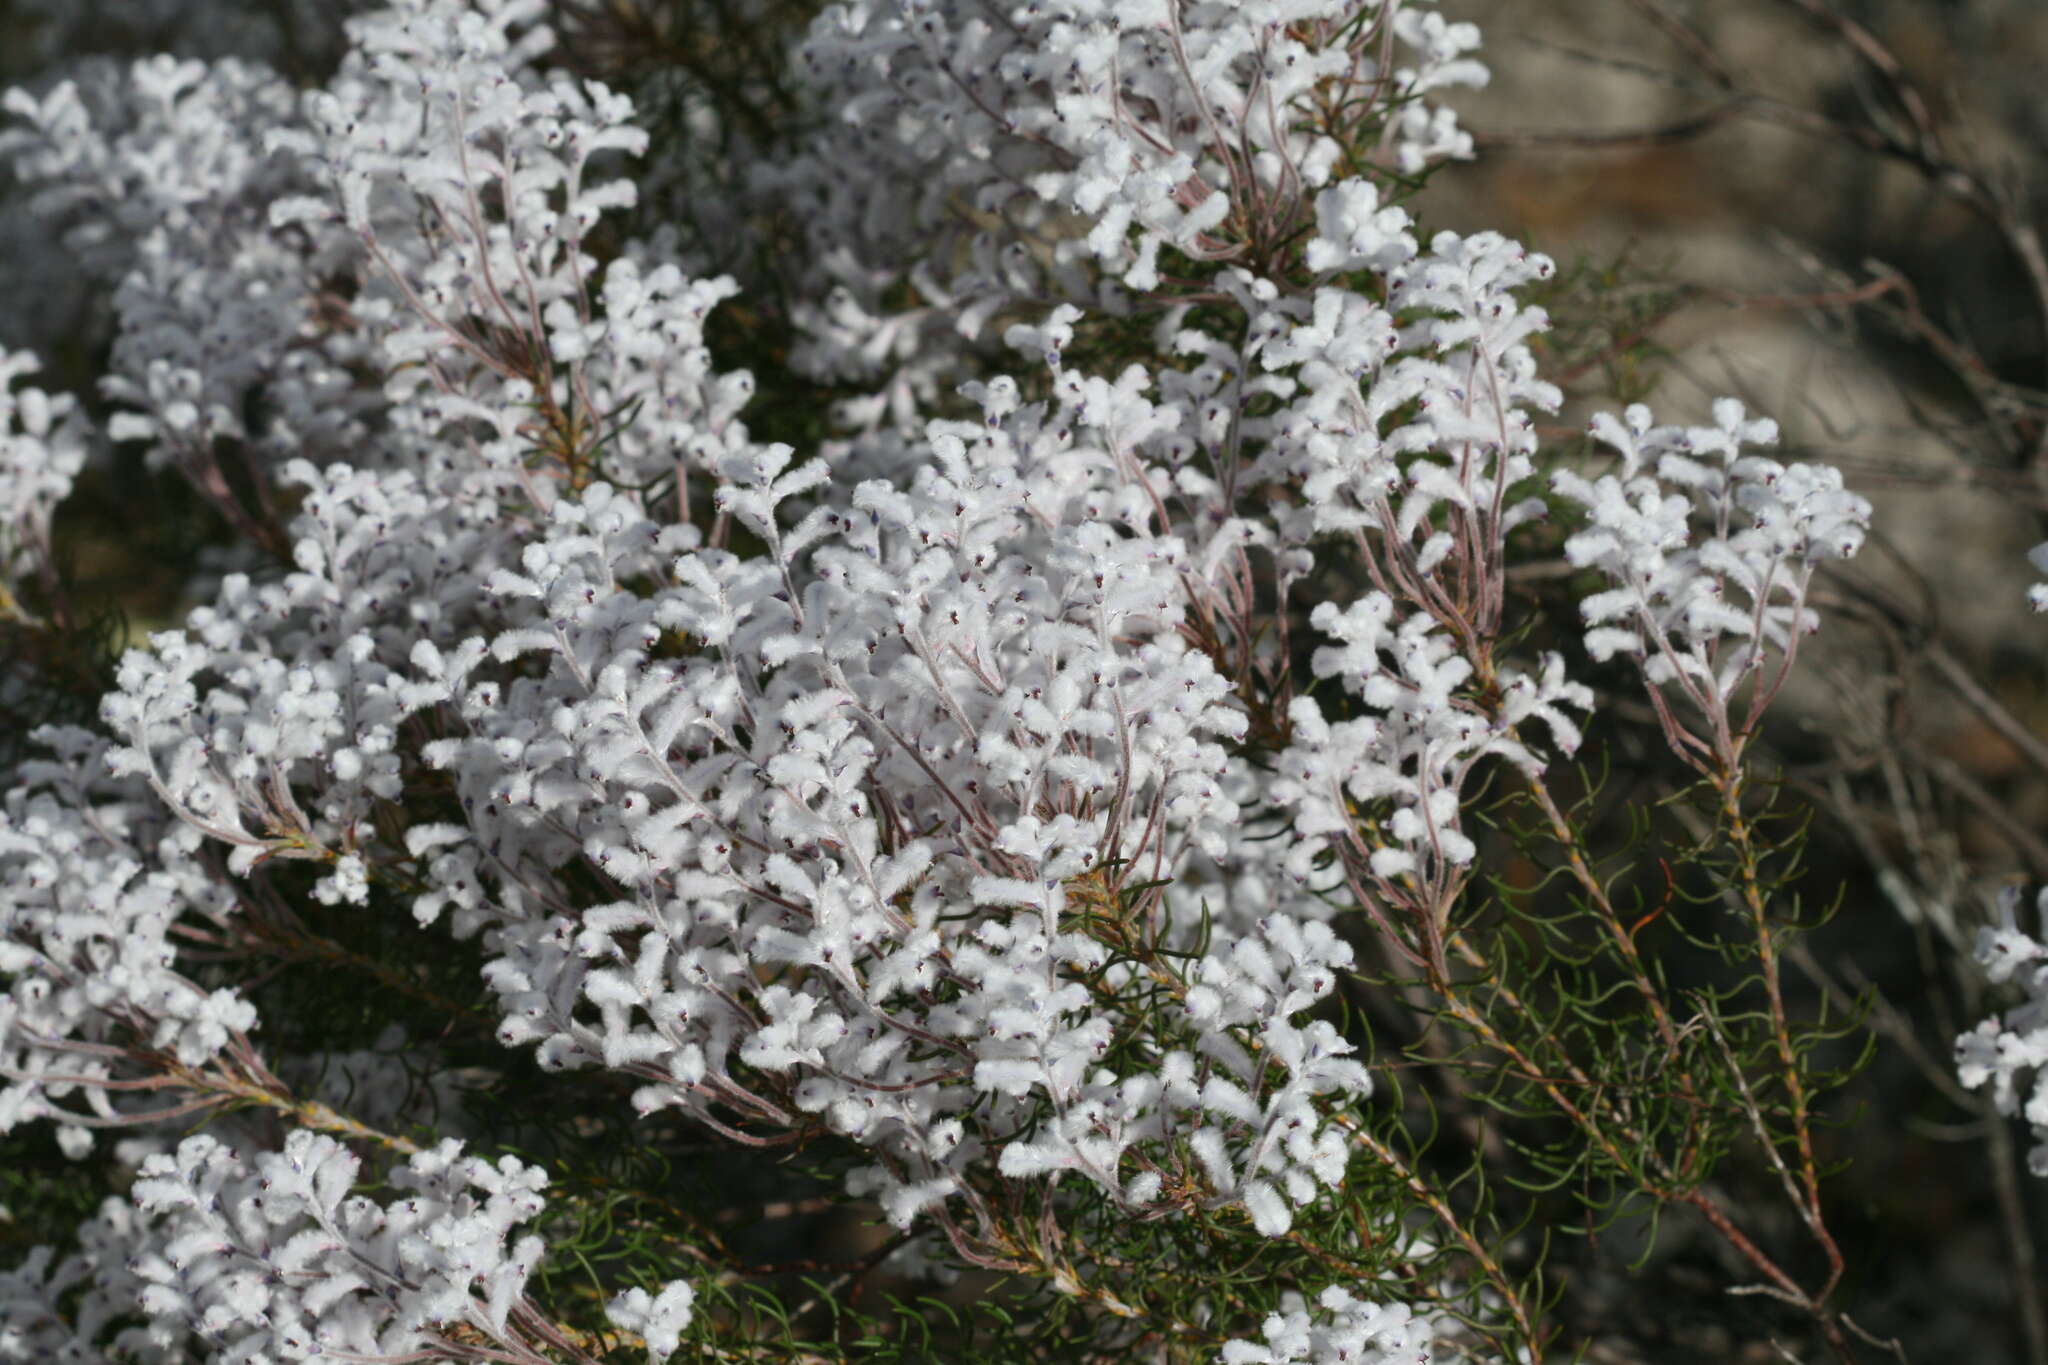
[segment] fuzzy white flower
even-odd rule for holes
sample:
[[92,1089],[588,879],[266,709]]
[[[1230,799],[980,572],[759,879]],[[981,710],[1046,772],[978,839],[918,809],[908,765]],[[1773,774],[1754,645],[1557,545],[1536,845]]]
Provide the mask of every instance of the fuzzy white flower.
[[686,1281],[671,1281],[651,1297],[645,1289],[633,1287],[611,1300],[607,1306],[607,1318],[618,1328],[641,1335],[647,1346],[650,1365],[659,1365],[679,1350],[681,1332],[688,1326],[695,1297],[693,1287]]
[[[1633,654],[1652,687],[1670,686],[1708,726],[1704,737],[1671,720],[1666,731],[1683,754],[1729,756],[1732,742],[1749,733],[1789,672],[1800,638],[1818,628],[1820,618],[1806,603],[1815,571],[1825,562],[1850,558],[1861,548],[1872,510],[1868,501],[1844,488],[1839,470],[1826,466],[1778,463],[1745,448],[1776,443],[1776,423],[1748,417],[1740,401],[1725,398],[1715,403],[1713,427],[1653,426],[1648,408],[1634,405],[1619,419],[1603,413],[1593,422],[1593,436],[1620,454],[1621,470],[1591,481],[1567,469],[1552,475],[1553,489],[1587,509],[1587,525],[1566,543],[1566,556],[1574,565],[1598,569],[1612,586],[1582,602],[1588,652],[1597,659]],[[1738,691],[1755,678],[1747,711],[1737,715]]]
[[[2014,887],[2001,895],[1998,923],[1980,929],[1975,954],[1993,985],[2016,983],[2025,993],[2025,998],[2000,1014],[1984,1020],[1956,1040],[1958,1079],[1971,1090],[1989,1084],[1999,1114],[2025,1116],[2037,1141],[2028,1161],[2034,1175],[2048,1174],[2048,1074],[2048,942],[2021,929],[2017,920],[2018,890]],[[2037,909],[2048,926],[2048,889],[2037,897]]]
[[1234,1340],[1225,1344],[1219,1357],[1221,1365],[1388,1365],[1428,1365],[1436,1358],[1432,1346],[1437,1324],[1399,1304],[1389,1305],[1362,1300],[1340,1286],[1330,1286],[1318,1296],[1314,1310],[1302,1304],[1271,1315],[1264,1324],[1262,1341]]
[[50,568],[50,529],[55,507],[68,495],[85,462],[87,427],[70,395],[52,395],[33,387],[15,388],[15,380],[40,368],[34,355],[0,351],[0,621],[21,614],[21,589],[33,576]]

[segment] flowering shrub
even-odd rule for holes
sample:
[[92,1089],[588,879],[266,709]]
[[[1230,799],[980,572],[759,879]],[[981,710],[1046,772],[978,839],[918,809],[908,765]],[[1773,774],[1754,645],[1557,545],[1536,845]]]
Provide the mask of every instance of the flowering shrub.
[[[1230,1362],[1568,1358],[1574,1344],[1535,1222],[1653,1209],[1696,1220],[1790,1326],[1848,1360],[1858,1347],[1814,1132],[1836,1070],[1782,984],[1795,847],[1754,751],[1818,614],[1817,576],[1860,549],[1872,510],[1832,468],[1771,458],[1777,428],[1725,399],[1704,427],[1601,414],[1582,443],[1539,430],[1562,399],[1539,366],[1553,262],[1492,231],[1422,233],[1404,201],[1435,165],[1473,150],[1440,92],[1484,80],[1477,29],[1416,0],[837,5],[793,26],[787,55],[717,82],[578,74],[600,7],[525,0],[409,0],[354,8],[337,68],[306,89],[253,57],[95,64],[6,104],[19,207],[56,235],[111,327],[104,379],[87,404],[15,385],[34,359],[0,357],[0,606],[31,632],[64,629],[50,518],[98,442],[133,443],[185,478],[233,532],[184,621],[122,654],[91,726],[47,725],[0,785],[0,1132],[43,1130],[116,1194],[0,1277],[0,1360],[1190,1359]],[[1597,768],[1635,708],[1685,775],[1661,887],[1596,815]],[[790,1187],[880,1224],[873,1244],[770,1266],[720,1228],[735,1191]],[[2040,1062],[2026,1007],[1965,1040],[1966,1085]],[[1752,1214],[1718,1183],[1738,1158],[1775,1172],[1796,1228]],[[977,1309],[946,1296],[960,1272],[1001,1274]],[[764,31],[790,16],[740,5],[730,22]],[[2038,946],[2005,932],[2006,972]]]

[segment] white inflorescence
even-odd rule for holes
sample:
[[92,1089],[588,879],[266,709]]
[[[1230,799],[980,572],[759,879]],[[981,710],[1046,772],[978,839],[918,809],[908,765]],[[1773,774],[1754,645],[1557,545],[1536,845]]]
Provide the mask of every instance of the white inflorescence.
[[1263,1341],[1234,1340],[1223,1346],[1221,1365],[1387,1365],[1428,1365],[1436,1358],[1432,1346],[1434,1328],[1427,1318],[1415,1316],[1405,1305],[1387,1305],[1360,1300],[1340,1286],[1330,1286],[1317,1297],[1315,1310],[1303,1305],[1270,1316],[1264,1325]]
[[[1306,112],[1311,94],[1334,83],[1373,89],[1388,111],[1380,155],[1407,175],[1443,158],[1471,156],[1471,139],[1429,92],[1485,82],[1477,29],[1405,0],[1265,0],[1249,5],[1138,0],[1030,0],[996,10],[958,0],[915,0],[915,4],[833,4],[816,20],[798,54],[803,83],[822,115],[809,145],[789,160],[760,167],[755,177],[775,195],[800,204],[811,235],[810,301],[798,311],[809,342],[799,361],[826,375],[895,373],[924,392],[944,372],[945,330],[975,336],[986,319],[1008,304],[1053,299],[1119,313],[1161,286],[1161,252],[1228,260],[1255,223],[1285,224],[1303,194],[1330,182],[1341,148]],[[890,285],[915,281],[926,302],[907,313],[885,302]]]
[[[2025,992],[2025,999],[2002,1013],[1984,1020],[1956,1040],[1957,1075],[1965,1087],[1975,1089],[1990,1084],[1993,1101],[2000,1115],[2024,1115],[2032,1130],[2036,1142],[2028,1161],[2035,1175],[2048,1176],[2048,1053],[2048,942],[2019,928],[2016,910],[2020,896],[2015,888],[2001,899],[2000,923],[1980,929],[1975,956],[1993,985],[2016,984]],[[2048,890],[2041,892],[2036,907],[2048,918]]]
[[20,765],[0,806],[0,970],[8,987],[0,999],[0,1133],[35,1119],[55,1120],[65,1149],[76,1156],[91,1146],[90,1127],[138,1105],[104,1087],[115,1075],[116,1044],[138,1042],[197,1067],[255,1024],[254,1010],[232,988],[205,989],[177,970],[172,926],[224,916],[231,898],[206,875],[198,829],[171,819],[138,783],[108,779],[104,773],[105,740],[83,731],[50,729],[36,736],[51,753]]
[[[545,1173],[509,1157],[495,1163],[464,1155],[453,1139],[416,1155],[386,1178],[393,1193],[382,1201],[355,1192],[362,1163],[332,1137],[299,1130],[288,1134],[280,1150],[245,1158],[208,1135],[195,1136],[142,1164],[129,1202],[111,1200],[87,1227],[79,1251],[54,1266],[45,1256],[0,1282],[0,1359],[99,1359],[93,1336],[106,1320],[146,1319],[148,1326],[124,1328],[109,1344],[118,1357],[168,1361],[201,1358],[260,1363],[330,1359],[388,1361],[429,1358],[451,1328],[466,1328],[499,1344],[506,1360],[540,1361],[521,1338],[525,1286],[543,1251],[541,1238],[513,1235],[544,1208]],[[9,1328],[56,1354],[7,1354]],[[90,1285],[77,1307],[67,1309],[57,1296],[72,1284]]]
[[1553,489],[1587,509],[1588,526],[1566,543],[1566,556],[1574,565],[1598,569],[1612,586],[1582,602],[1588,653],[1597,660],[1632,654],[1652,686],[1671,685],[1714,729],[1706,746],[1725,755],[1729,735],[1745,732],[1754,721],[1757,705],[1745,723],[1733,715],[1739,691],[1752,677],[1766,700],[1782,684],[1801,637],[1819,628],[1819,618],[1806,601],[1818,565],[1852,557],[1863,543],[1871,512],[1869,501],[1845,489],[1836,468],[1797,463],[1788,466],[1746,449],[1776,443],[1778,426],[1768,419],[1750,419],[1737,399],[1716,402],[1713,427],[1653,426],[1649,409],[1637,404],[1620,419],[1604,413],[1593,422],[1592,435],[1620,455],[1621,470],[1590,481],[1566,469],[1552,475]]
[[16,387],[17,379],[36,372],[40,364],[32,354],[0,352],[0,595],[0,621],[22,613],[21,592],[50,562],[51,521],[56,507],[70,492],[86,461],[88,429],[71,394],[52,395],[37,387]]

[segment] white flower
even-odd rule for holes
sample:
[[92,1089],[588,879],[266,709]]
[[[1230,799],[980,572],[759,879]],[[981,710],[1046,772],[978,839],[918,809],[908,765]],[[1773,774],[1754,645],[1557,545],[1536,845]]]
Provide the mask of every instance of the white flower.
[[[2012,887],[2000,896],[1999,923],[1980,929],[1975,954],[1993,984],[2016,982],[2026,994],[2020,1003],[1982,1022],[1955,1040],[1958,1078],[1966,1088],[1975,1089],[1990,1084],[1996,1110],[2003,1115],[2023,1114],[2037,1139],[2028,1162],[2035,1175],[2048,1176],[2048,944],[2022,930],[2017,923],[2018,890]],[[2048,889],[2037,898],[2037,911],[2048,917]]]
[[[1598,569],[1612,586],[1582,602],[1588,652],[1596,659],[1633,654],[1651,686],[1670,685],[1708,725],[1712,738],[1673,741],[1719,753],[1734,735],[1748,734],[1791,666],[1799,638],[1819,628],[1819,617],[1806,603],[1816,568],[1824,562],[1850,558],[1861,548],[1871,513],[1870,503],[1845,489],[1839,471],[1829,466],[1784,465],[1745,449],[1776,442],[1775,422],[1749,419],[1739,401],[1723,398],[1714,405],[1715,426],[1654,426],[1647,407],[1595,417],[1591,434],[1620,454],[1622,471],[1590,481],[1568,469],[1552,475],[1553,489],[1586,509],[1587,523],[1564,547],[1571,564]],[[1738,692],[1753,675],[1757,680],[1746,715],[1734,715]]]
[[1225,1344],[1219,1357],[1220,1365],[1401,1365],[1429,1365],[1434,1360],[1433,1341],[1437,1326],[1430,1318],[1415,1315],[1406,1305],[1362,1301],[1338,1285],[1322,1290],[1312,1311],[1295,1296],[1295,1306],[1267,1318],[1261,1343],[1238,1339]]
[[[40,368],[33,354],[0,352],[0,592],[17,604],[24,585],[49,565],[51,520],[57,505],[67,496],[85,463],[87,428],[71,395],[51,395],[35,387],[14,388],[15,380]],[[18,604],[0,611],[0,619],[20,611]]]
[[607,1305],[607,1317],[618,1328],[641,1335],[647,1346],[650,1365],[658,1365],[671,1357],[680,1345],[680,1334],[690,1323],[695,1291],[687,1281],[676,1280],[664,1286],[651,1298],[645,1289],[634,1287],[614,1298]]

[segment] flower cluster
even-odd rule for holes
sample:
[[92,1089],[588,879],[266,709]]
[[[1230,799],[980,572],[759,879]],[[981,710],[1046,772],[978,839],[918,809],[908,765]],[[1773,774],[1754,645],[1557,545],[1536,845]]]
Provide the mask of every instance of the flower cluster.
[[695,1300],[694,1291],[686,1280],[669,1282],[651,1297],[644,1288],[633,1287],[607,1304],[607,1317],[613,1325],[640,1336],[647,1344],[651,1365],[659,1365],[678,1349],[682,1330],[688,1326]]
[[[2025,1000],[2000,1014],[1983,1020],[1955,1041],[1958,1080],[1970,1090],[1990,1084],[1992,1101],[2000,1115],[2024,1114],[2037,1140],[2028,1161],[2035,1175],[2048,1176],[2048,1086],[2042,1079],[2048,1072],[2048,944],[2021,929],[2017,921],[2018,890],[2010,889],[2001,898],[1999,924],[1980,928],[1975,956],[1993,985],[2016,983],[2025,991]],[[2037,908],[2048,917],[2048,889],[2039,896]]]
[[[1754,732],[1762,711],[1787,679],[1801,637],[1818,629],[1819,619],[1806,602],[1817,565],[1853,556],[1862,545],[1872,508],[1866,499],[1846,490],[1836,468],[1798,463],[1787,466],[1744,448],[1775,443],[1778,429],[1770,419],[1750,419],[1737,399],[1717,402],[1713,427],[1653,426],[1650,410],[1637,404],[1620,419],[1604,413],[1593,422],[1593,436],[1619,453],[1622,469],[1591,481],[1567,469],[1552,475],[1555,491],[1587,508],[1589,525],[1565,545],[1572,564],[1598,569],[1613,586],[1584,600],[1587,651],[1596,659],[1633,654],[1653,689],[1669,684],[1710,727],[1703,737],[1659,705],[1667,732],[1681,752],[1731,763],[1735,743]],[[1753,698],[1743,715],[1736,714],[1740,689],[1754,679]]]
[[[1560,405],[1530,346],[1549,318],[1524,299],[1553,263],[1491,231],[1419,238],[1393,187],[1471,144],[1431,92],[1481,80],[1476,31],[1409,0],[841,5],[816,19],[791,66],[821,120],[753,166],[747,193],[804,215],[786,378],[843,384],[845,426],[803,451],[749,432],[755,376],[714,362],[706,324],[739,284],[691,276],[667,232],[636,237],[634,160],[662,155],[628,95],[556,64],[544,0],[396,0],[351,20],[348,54],[316,89],[247,62],[155,60],[9,101],[13,166],[113,301],[112,429],[207,492],[244,540],[199,607],[121,658],[94,731],[45,730],[46,756],[0,774],[0,1131],[48,1119],[75,1155],[90,1132],[244,1100],[288,1112],[292,1129],[253,1158],[204,1133],[156,1154],[64,1259],[42,1252],[0,1279],[0,1356],[590,1360],[538,1303],[546,1176],[514,1158],[376,1132],[420,1119],[390,1095],[347,1107],[409,1035],[263,1063],[254,1006],[185,945],[235,960],[252,906],[273,898],[479,955],[491,1056],[612,1086],[636,1132],[708,1132],[735,1149],[829,1143],[846,1186],[904,1232],[938,1230],[955,1259],[1080,1286],[1056,1227],[1075,1208],[1279,1251],[1333,1220],[1370,1251],[1414,1242],[1406,1212],[1332,1193],[1399,1158],[1363,1140],[1377,1087],[1355,1027],[1369,951],[1449,988],[1456,912],[1483,859],[1473,793],[1496,773],[1532,782],[1577,747],[1594,696],[1558,655],[1521,647],[1507,583],[1512,552],[1546,518],[1535,416]],[[1594,657],[1631,652],[1719,727],[1692,750],[1728,756],[1786,676],[1817,564],[1854,553],[1870,510],[1832,471],[1743,453],[1772,434],[1730,403],[1695,431],[1602,419],[1622,472],[1552,481],[1588,518],[1564,553],[1613,584],[1584,603]],[[50,516],[88,450],[70,401],[8,386],[27,362],[0,359],[0,587],[47,563]],[[1267,1319],[1262,1343],[1210,1334],[1224,1362],[1427,1361],[1439,1318],[1335,1288]],[[692,1283],[613,1275],[598,1303],[659,1362],[705,1324]],[[1140,363],[1082,362],[1149,328]],[[1727,719],[1742,680],[1763,671],[1742,724]],[[971,344],[994,319],[1011,357]]]
[[[1118,313],[1162,289],[1162,251],[1197,261],[1254,259],[1296,231],[1304,193],[1328,183],[1340,162],[1359,156],[1403,174],[1472,151],[1452,112],[1423,98],[1446,86],[1483,84],[1478,30],[1403,0],[1284,0],[1254,5],[1037,0],[993,10],[952,0],[921,0],[911,5],[832,5],[814,23],[798,54],[807,89],[825,116],[810,143],[760,174],[775,197],[798,205],[811,235],[811,303],[798,315],[811,343],[802,361],[822,373],[868,375],[897,369],[926,384],[938,374],[925,341],[935,325],[973,336],[1005,304],[1067,302]],[[1354,149],[1322,113],[1319,101],[1364,91],[1391,111],[1374,146]],[[886,291],[907,279],[924,303],[908,313],[885,305]]]
[[1433,1327],[1427,1319],[1415,1316],[1404,1305],[1383,1305],[1360,1300],[1340,1286],[1330,1286],[1316,1298],[1318,1313],[1302,1305],[1272,1316],[1264,1323],[1262,1344],[1240,1339],[1226,1344],[1220,1357],[1224,1365],[1425,1365],[1432,1359]]
[[37,370],[39,364],[33,355],[0,351],[0,590],[0,619],[21,614],[21,586],[33,576],[51,571],[50,536],[52,515],[85,465],[87,427],[71,395],[51,395],[36,387],[15,388],[16,380]]
[[[280,1150],[245,1158],[208,1135],[195,1136],[142,1164],[128,1205],[111,1200],[88,1229],[79,1252],[53,1266],[46,1255],[13,1276],[12,1296],[0,1300],[0,1342],[9,1330],[56,1350],[50,1358],[80,1358],[107,1319],[144,1319],[110,1344],[157,1359],[180,1359],[193,1350],[224,1360],[285,1362],[337,1357],[360,1360],[416,1359],[464,1328],[498,1345],[507,1360],[542,1362],[536,1314],[523,1296],[543,1243],[530,1233],[508,1241],[544,1208],[545,1173],[508,1156],[495,1163],[464,1155],[453,1139],[414,1155],[387,1177],[395,1196],[384,1203],[355,1192],[362,1163],[334,1138],[301,1130],[288,1134]],[[60,1298],[78,1283],[90,1286],[67,1320]]]
[[[1293,734],[1270,792],[1300,835],[1286,866],[1298,884],[1325,862],[1395,917],[1416,924],[1412,952],[1437,960],[1442,928],[1476,849],[1459,819],[1468,779],[1491,756],[1540,772],[1549,750],[1575,752],[1581,732],[1569,713],[1590,708],[1591,695],[1552,654],[1529,670],[1496,658],[1491,647],[1504,615],[1508,536],[1546,513],[1542,499],[1517,495],[1534,474],[1534,411],[1555,408],[1560,394],[1537,376],[1527,340],[1549,324],[1544,312],[1521,304],[1515,291],[1554,273],[1551,262],[1496,234],[1440,234],[1422,252],[1401,209],[1383,206],[1370,183],[1344,180],[1320,193],[1308,260],[1330,279],[1306,299],[1264,299],[1247,345],[1280,400],[1256,425],[1264,448],[1249,478],[1301,486],[1308,506],[1272,529],[1296,564],[1313,563],[1316,541],[1346,537],[1361,549],[1375,587],[1351,601],[1318,603],[1309,622],[1334,643],[1313,652],[1310,671],[1359,698],[1364,713],[1333,723],[1315,698],[1296,698],[1289,714]],[[1491,702],[1477,705],[1469,694],[1478,681],[1493,682]],[[1357,288],[1362,274],[1385,302]]]
[[[471,828],[419,832],[435,849],[423,918],[450,906],[498,923],[487,938],[508,1043],[538,1042],[543,1065],[608,1065],[645,1077],[641,1109],[683,1105],[710,1122],[786,1124],[810,1112],[884,1155],[868,1183],[904,1222],[987,1154],[1014,1175],[1072,1169],[1142,1204],[1161,1188],[1157,1171],[1118,1175],[1125,1146],[1220,1087],[1246,1090],[1234,1107],[1253,1169],[1285,1168],[1274,1124],[1289,1119],[1302,1146],[1297,1097],[1365,1079],[1323,1060],[1344,1048],[1330,1035],[1306,1043],[1287,1020],[1332,989],[1341,943],[1283,920],[1245,943],[1265,1007],[1185,1006],[1193,1025],[1278,1028],[1291,1039],[1225,1082],[1189,1055],[1150,1076],[1116,1076],[1098,1064],[1122,1020],[1082,982],[1126,979],[1091,917],[1132,914],[1117,930],[1145,952],[1161,940],[1160,906],[1103,905],[1125,866],[1158,883],[1228,854],[1225,740],[1242,728],[1221,677],[1177,635],[1182,546],[1150,537],[1134,504],[1114,536],[1121,463],[1090,443],[1078,413],[1009,408],[1013,387],[990,386],[988,421],[932,431],[937,459],[907,489],[872,483],[784,528],[777,509],[823,475],[776,450],[729,474],[723,504],[770,547],[753,561],[694,547],[603,486],[555,505],[553,528],[491,587],[529,616],[492,642],[496,658],[546,657],[546,673],[470,693],[471,737],[431,747],[428,760],[455,772]],[[519,892],[579,850],[623,896],[573,919]],[[1210,1162],[1218,1195],[1270,1200],[1223,1166],[1221,1130]],[[1056,424],[1066,434],[1055,459],[1023,458]],[[1228,990],[1246,968],[1217,960],[1203,971]],[[1292,1075],[1259,1109],[1274,1061]],[[1342,1152],[1314,1163],[1327,1185],[1342,1172]],[[1274,955],[1316,987],[1282,986]],[[693,653],[659,658],[668,639],[691,642]],[[1280,1231],[1288,1220],[1276,1204],[1257,1218]],[[667,583],[652,594],[621,589],[625,581]],[[1041,1135],[1021,1149],[1005,1145],[1034,1125]]]
[[322,280],[336,265],[333,240],[274,234],[267,223],[271,203],[308,184],[296,162],[265,147],[259,130],[292,121],[296,99],[289,84],[265,67],[230,59],[210,64],[161,55],[120,70],[97,66],[35,98],[12,90],[5,106],[20,121],[0,143],[15,172],[34,192],[28,210],[56,228],[76,269],[111,292],[116,329],[103,393],[120,407],[108,430],[113,439],[148,441],[151,461],[177,465],[219,508],[247,524],[230,478],[248,465],[302,452],[330,458],[360,440],[367,396],[357,394],[350,370],[364,361],[360,336],[322,322]]
[[177,969],[172,925],[216,920],[228,913],[233,897],[209,877],[201,859],[199,830],[171,819],[138,783],[109,779],[104,772],[105,740],[81,730],[41,732],[50,755],[21,763],[0,806],[0,972],[7,986],[0,1013],[0,1133],[32,1120],[55,1120],[65,1149],[79,1154],[91,1146],[90,1130],[136,1107],[121,1094],[126,1048],[140,1045],[188,1067],[201,1066],[256,1023],[254,1011],[234,988],[205,989]]
[[10,1362],[134,1360],[154,1364],[181,1360],[188,1331],[175,1323],[142,1318],[137,1310],[143,1282],[127,1264],[145,1238],[147,1218],[128,1199],[107,1198],[93,1216],[79,1224],[75,1247],[60,1257],[48,1246],[34,1247],[16,1267],[0,1270],[0,1360]]

